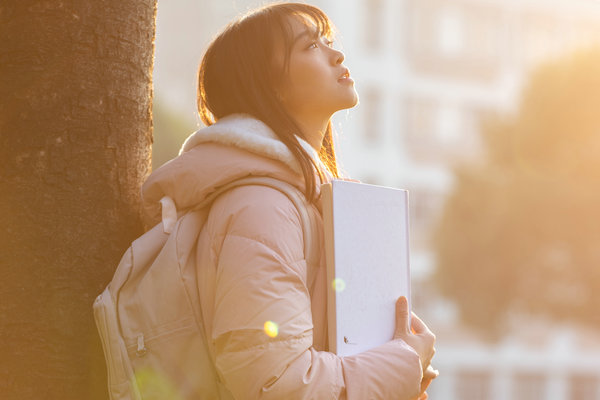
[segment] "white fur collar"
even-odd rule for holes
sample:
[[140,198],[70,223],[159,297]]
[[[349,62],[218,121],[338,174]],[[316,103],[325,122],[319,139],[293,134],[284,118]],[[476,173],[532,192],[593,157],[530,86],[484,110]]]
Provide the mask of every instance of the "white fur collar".
[[[202,143],[214,142],[232,146],[263,156],[281,161],[297,172],[301,173],[300,165],[293,155],[286,146],[266,124],[251,116],[244,114],[233,114],[219,120],[214,124],[197,131],[186,139],[179,154],[185,152]],[[330,177],[329,171],[322,163],[316,151],[303,139],[297,136],[299,142],[325,174]]]

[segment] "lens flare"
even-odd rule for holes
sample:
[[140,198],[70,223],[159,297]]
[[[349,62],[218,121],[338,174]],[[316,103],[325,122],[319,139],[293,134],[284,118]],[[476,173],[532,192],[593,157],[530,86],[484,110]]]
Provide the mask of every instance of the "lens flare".
[[180,394],[177,386],[174,381],[165,374],[148,367],[143,367],[136,371],[133,377],[135,383],[139,389],[143,398],[151,397],[155,398],[175,400],[183,400]]
[[332,286],[333,290],[337,292],[341,292],[345,289],[346,285],[344,281],[340,278],[335,278],[332,282]]
[[272,321],[266,321],[264,325],[264,330],[267,336],[271,337],[272,338],[276,337],[278,334],[278,324]]

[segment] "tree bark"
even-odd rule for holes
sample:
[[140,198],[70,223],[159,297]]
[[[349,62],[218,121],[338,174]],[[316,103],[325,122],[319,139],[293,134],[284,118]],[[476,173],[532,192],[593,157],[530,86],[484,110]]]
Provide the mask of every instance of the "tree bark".
[[150,170],[152,84],[156,0],[21,0],[0,2],[0,192],[0,344],[0,391],[2,399],[107,399],[106,376],[102,351],[93,318],[92,302],[109,281],[124,250],[143,229],[140,218],[139,189]]

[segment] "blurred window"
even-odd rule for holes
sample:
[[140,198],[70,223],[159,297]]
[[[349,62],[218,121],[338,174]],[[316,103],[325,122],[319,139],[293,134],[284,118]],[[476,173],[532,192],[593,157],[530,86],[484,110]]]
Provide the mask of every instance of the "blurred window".
[[438,139],[444,144],[452,144],[457,142],[460,136],[461,131],[464,130],[465,123],[464,119],[465,115],[455,104],[447,103],[443,103],[439,109],[438,116],[436,120],[436,130]]
[[479,134],[479,126],[482,112],[475,108],[447,101],[440,101],[435,99],[412,95],[407,97],[403,103],[405,123],[403,145],[407,146],[407,152],[415,161],[429,163],[447,163],[477,157],[481,152],[481,142]]
[[372,87],[361,90],[360,103],[360,108],[359,108],[364,124],[363,129],[365,142],[369,145],[376,145],[382,136],[383,123],[382,122],[383,115],[382,110],[382,95],[379,89]]
[[411,249],[427,249],[430,245],[432,228],[434,228],[442,206],[443,199],[443,195],[437,191],[425,186],[419,186],[417,187],[409,186],[409,218]]
[[365,45],[367,51],[377,51],[381,49],[381,44],[383,40],[383,33],[382,29],[383,21],[383,16],[384,0],[366,0],[365,5],[366,9],[364,14],[365,22]]
[[513,393],[512,399],[517,400],[545,400],[545,390],[546,380],[543,374],[535,373],[519,373],[515,375],[513,385],[514,392]]
[[[427,290],[429,285],[425,284],[419,280],[415,279],[414,272],[411,276],[411,294],[410,298],[411,302],[411,308],[414,310],[422,310],[426,308],[428,304],[428,300],[430,300],[427,295]],[[412,263],[410,268],[414,270],[414,266]]]
[[491,80],[499,75],[503,57],[507,50],[508,28],[504,14],[498,5],[480,3],[475,1],[463,0],[449,2],[442,0],[407,0],[406,14],[407,34],[407,60],[414,70],[420,73],[470,80]]
[[600,377],[596,376],[588,375],[572,375],[569,380],[569,387],[570,399],[595,399],[600,398]]
[[431,154],[436,152],[430,147],[435,146],[436,126],[436,121],[439,105],[435,100],[417,96],[408,96],[403,103],[405,119],[405,140],[403,144],[407,146],[409,154],[418,161],[430,161]]
[[465,43],[464,21],[461,19],[461,15],[455,10],[450,9],[443,13],[440,18],[438,33],[438,39],[439,49],[443,54],[450,55],[457,55],[464,51],[463,47]]
[[492,399],[491,383],[492,374],[488,371],[466,371],[459,371],[456,376],[456,389],[455,398],[460,399],[470,399],[485,400]]

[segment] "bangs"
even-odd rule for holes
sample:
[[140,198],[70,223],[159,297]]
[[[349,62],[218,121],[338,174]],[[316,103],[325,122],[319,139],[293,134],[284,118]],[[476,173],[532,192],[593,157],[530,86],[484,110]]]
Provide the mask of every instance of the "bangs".
[[291,28],[289,25],[289,18],[293,17],[297,18],[308,26],[316,26],[317,34],[332,39],[335,34],[335,27],[327,15],[322,10],[315,6],[299,3],[277,3],[267,5],[251,12],[240,18],[240,22],[246,19],[257,19],[266,20],[271,27],[277,26],[281,31],[285,37],[291,37]]
[[271,21],[272,33],[275,37],[279,36],[283,41],[285,54],[282,73],[288,70],[291,53],[294,42],[294,36],[290,18],[295,18],[308,27],[316,30],[315,35],[318,37],[325,37],[330,40],[333,40],[335,36],[335,27],[327,15],[322,10],[317,7],[305,4],[297,3],[280,3],[267,6],[260,11],[267,13]]
[[316,27],[316,33],[319,38],[323,36],[329,39],[333,39],[335,32],[335,28],[330,20],[320,9],[311,7],[298,12],[294,12],[292,15],[301,19],[302,22],[308,26],[312,26]]

